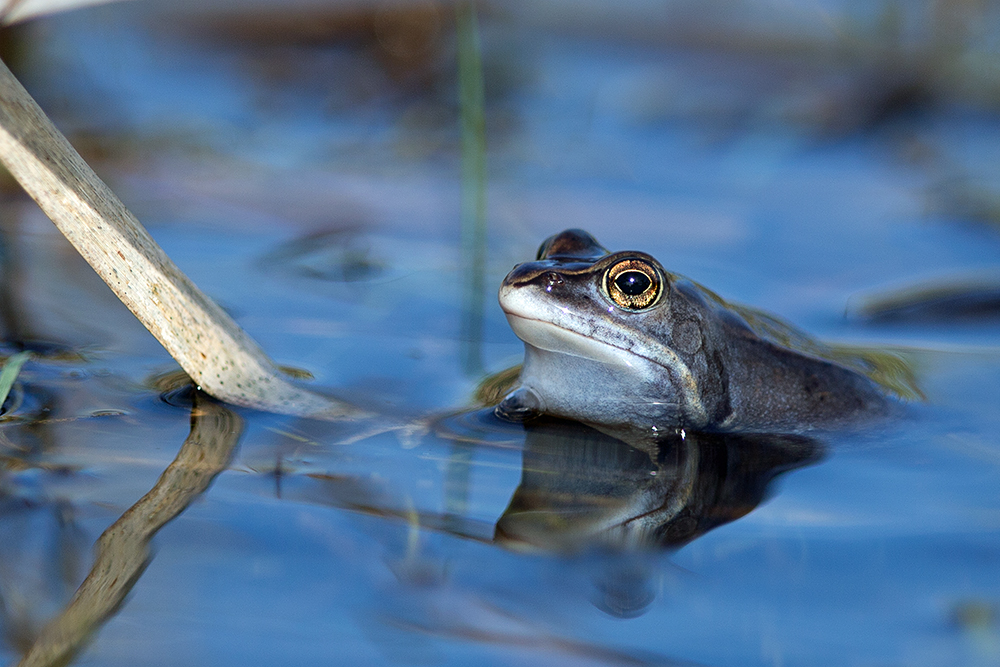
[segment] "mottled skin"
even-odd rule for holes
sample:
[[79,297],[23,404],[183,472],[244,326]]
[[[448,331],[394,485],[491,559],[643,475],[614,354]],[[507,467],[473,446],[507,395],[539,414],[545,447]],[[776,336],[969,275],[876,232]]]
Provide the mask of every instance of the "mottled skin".
[[[879,387],[865,376],[820,356],[823,348],[808,337],[764,313],[729,304],[698,284],[666,271],[648,254],[628,251],[611,254],[583,230],[569,230],[548,239],[540,248],[537,260],[517,265],[503,281],[498,298],[514,331],[525,343],[526,353],[518,388],[500,405],[500,411],[536,411],[598,425],[656,429],[679,428],[754,431],[784,431],[831,427],[887,413],[890,403]],[[632,309],[621,307],[610,297],[606,273],[625,259],[653,268],[660,291],[651,306]]]

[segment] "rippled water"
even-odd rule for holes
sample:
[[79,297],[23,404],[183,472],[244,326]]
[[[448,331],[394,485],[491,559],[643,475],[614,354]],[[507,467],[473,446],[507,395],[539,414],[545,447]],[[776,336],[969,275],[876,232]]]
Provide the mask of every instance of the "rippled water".
[[[662,44],[616,20],[612,35],[498,11],[483,13],[488,142],[488,290],[482,340],[462,339],[467,293],[459,242],[460,178],[450,7],[420,58],[400,61],[384,46],[408,31],[371,32],[366,12],[331,16],[329,34],[243,13],[206,18],[137,2],[41,20],[20,37],[30,46],[19,69],[27,85],[180,266],[239,321],[271,355],[387,416],[372,424],[328,424],[226,408],[164,385],[173,363],[32,206],[8,190],[0,223],[0,355],[34,349],[0,424],[0,658],[14,665],[30,646],[78,645],[74,664],[456,664],[985,665],[1000,662],[1000,483],[998,321],[990,305],[962,316],[867,319],[854,313],[886,289],[972,282],[988,295],[997,278],[998,239],[988,212],[1000,126],[990,106],[947,97],[865,124],[876,95],[854,67],[784,57],[775,45]],[[690,435],[649,454],[571,424],[509,425],[474,407],[474,390],[483,377],[519,362],[521,348],[491,296],[512,264],[532,258],[540,240],[567,227],[584,227],[611,249],[639,249],[730,298],[770,310],[823,338],[907,349],[928,399],[874,430],[806,438]],[[838,110],[836,124],[815,110]]]

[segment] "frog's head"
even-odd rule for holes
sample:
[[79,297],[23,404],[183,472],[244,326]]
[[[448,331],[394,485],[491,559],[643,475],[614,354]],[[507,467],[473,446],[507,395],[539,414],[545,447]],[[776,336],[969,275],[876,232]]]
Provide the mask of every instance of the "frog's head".
[[500,404],[500,413],[515,416],[541,412],[595,424],[702,425],[707,420],[692,371],[678,353],[695,354],[702,345],[698,327],[681,326],[671,304],[678,299],[673,284],[677,277],[665,271],[658,261],[646,253],[629,251],[610,253],[583,230],[568,230],[547,239],[540,247],[536,260],[516,265],[501,284],[499,301],[515,334],[525,343],[526,353],[519,387]]

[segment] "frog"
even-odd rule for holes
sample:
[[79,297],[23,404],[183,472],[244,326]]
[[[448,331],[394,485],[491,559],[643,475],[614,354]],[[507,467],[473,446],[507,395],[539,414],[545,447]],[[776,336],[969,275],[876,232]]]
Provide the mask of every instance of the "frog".
[[498,417],[521,422],[543,414],[601,427],[651,431],[796,432],[840,427],[887,417],[895,411],[902,393],[873,378],[873,365],[861,355],[850,355],[826,345],[764,311],[729,302],[694,281],[666,270],[652,255],[639,251],[610,252],[585,230],[570,229],[549,237],[541,244],[535,260],[515,265],[499,288],[499,303],[513,332],[524,342],[524,360],[513,390],[495,407]]

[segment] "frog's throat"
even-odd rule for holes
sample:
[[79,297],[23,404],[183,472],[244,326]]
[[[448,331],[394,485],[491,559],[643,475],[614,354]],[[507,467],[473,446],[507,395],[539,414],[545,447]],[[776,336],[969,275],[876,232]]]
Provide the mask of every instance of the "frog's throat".
[[513,331],[522,341],[539,349],[564,354],[611,365],[632,365],[628,359],[630,355],[670,370],[683,386],[682,396],[690,417],[699,423],[708,422],[707,413],[701,400],[698,383],[691,371],[670,348],[660,344],[658,358],[652,358],[629,349],[590,337],[560,326],[550,321],[504,312]]

